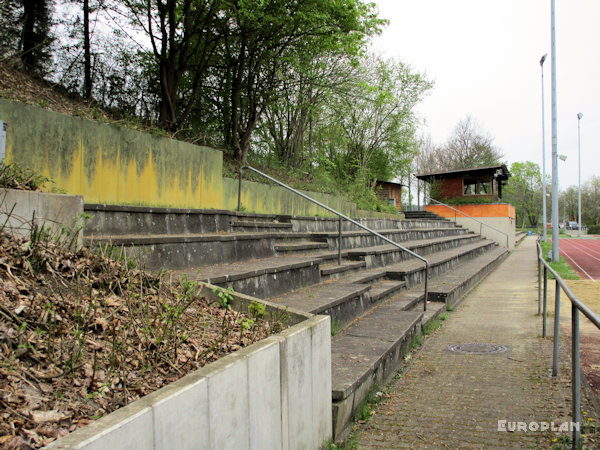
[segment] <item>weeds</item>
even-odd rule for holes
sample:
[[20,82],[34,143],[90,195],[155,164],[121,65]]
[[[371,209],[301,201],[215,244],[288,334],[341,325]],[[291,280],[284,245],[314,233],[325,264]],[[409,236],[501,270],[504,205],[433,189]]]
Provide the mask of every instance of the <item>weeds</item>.
[[47,183],[51,182],[49,178],[39,174],[33,170],[19,166],[18,164],[5,164],[4,162],[0,162],[0,187],[10,189],[27,190],[38,191]]

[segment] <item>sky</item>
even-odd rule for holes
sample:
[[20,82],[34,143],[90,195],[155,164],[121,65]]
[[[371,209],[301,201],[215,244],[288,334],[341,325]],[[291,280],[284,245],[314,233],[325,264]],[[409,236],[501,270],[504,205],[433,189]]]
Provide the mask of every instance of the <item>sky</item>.
[[[430,134],[434,143],[445,142],[458,122],[469,114],[491,135],[509,167],[514,162],[533,161],[542,167],[542,88],[540,58],[548,53],[544,67],[544,87],[546,142],[546,174],[552,175],[551,56],[551,0],[374,0],[381,16],[391,22],[373,42],[374,51],[400,60],[435,82],[434,87],[417,109],[424,122],[422,132]],[[557,144],[558,154],[567,156],[565,161],[558,160],[558,178],[560,189],[578,185],[578,112],[583,114],[580,124],[581,140],[581,184],[600,174],[600,0],[557,0],[556,5],[556,28]]]

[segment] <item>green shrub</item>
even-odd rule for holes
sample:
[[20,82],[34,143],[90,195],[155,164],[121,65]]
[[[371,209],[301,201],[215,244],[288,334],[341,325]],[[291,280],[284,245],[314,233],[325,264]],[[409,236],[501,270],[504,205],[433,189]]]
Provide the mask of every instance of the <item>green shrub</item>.
[[600,234],[600,225],[593,225],[588,227],[588,234]]

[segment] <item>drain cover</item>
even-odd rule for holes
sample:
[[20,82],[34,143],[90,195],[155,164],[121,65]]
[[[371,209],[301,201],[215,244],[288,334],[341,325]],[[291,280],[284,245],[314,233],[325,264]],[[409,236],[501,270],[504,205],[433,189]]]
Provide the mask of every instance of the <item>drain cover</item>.
[[503,345],[487,343],[464,343],[460,344],[454,344],[447,347],[448,350],[456,353],[467,354],[485,355],[486,354],[496,354],[503,353],[508,351],[508,347]]

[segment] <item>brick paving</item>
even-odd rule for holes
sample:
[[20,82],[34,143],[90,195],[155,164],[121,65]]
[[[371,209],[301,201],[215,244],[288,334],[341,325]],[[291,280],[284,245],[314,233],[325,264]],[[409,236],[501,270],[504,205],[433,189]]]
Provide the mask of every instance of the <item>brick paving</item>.
[[[368,422],[355,430],[354,437],[359,448],[548,448],[556,440],[571,433],[521,431],[509,432],[498,431],[498,421],[554,423],[557,427],[570,420],[571,404],[570,364],[568,352],[562,347],[558,378],[550,377],[552,358],[552,339],[541,339],[541,320],[537,315],[537,280],[535,238],[528,236],[494,272],[472,291],[457,310],[450,313],[447,322],[426,341],[422,349],[414,355],[411,367],[392,384],[390,396],[378,404],[374,415]],[[492,343],[510,347],[507,353],[491,355],[458,354],[447,351],[448,345],[461,343]],[[584,411],[593,416],[589,401],[584,397],[582,401]]]

